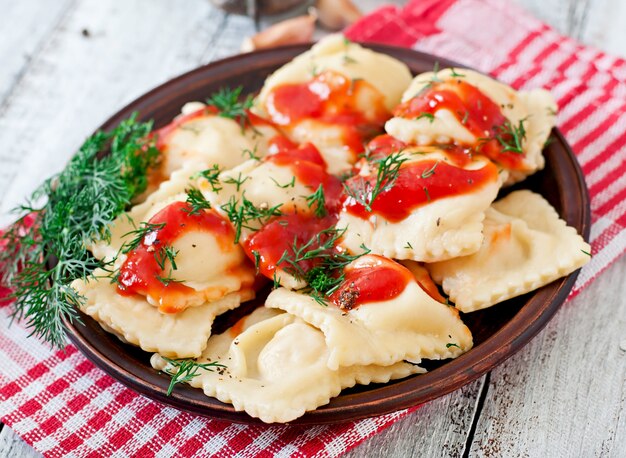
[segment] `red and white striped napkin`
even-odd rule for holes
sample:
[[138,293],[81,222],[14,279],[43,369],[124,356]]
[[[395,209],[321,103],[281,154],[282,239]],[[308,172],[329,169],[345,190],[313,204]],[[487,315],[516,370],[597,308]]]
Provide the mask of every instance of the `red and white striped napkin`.
[[[384,7],[364,18],[345,32],[354,41],[371,41],[409,47],[463,63],[488,73],[518,88],[546,87],[552,91],[560,105],[558,124],[573,147],[584,171],[591,195],[592,217],[591,242],[594,256],[579,277],[575,292],[579,291],[625,251],[626,243],[626,178],[621,172],[626,161],[626,61],[565,38],[511,3],[498,0],[413,0],[404,8]],[[406,410],[381,417],[337,425],[309,427],[275,426],[252,426],[196,417],[159,404],[139,395],[110,378],[83,357],[72,345],[56,353],[34,339],[27,339],[27,332],[18,324],[8,325],[9,309],[0,307],[0,418],[30,444],[47,456],[231,456],[338,456],[407,414]]]

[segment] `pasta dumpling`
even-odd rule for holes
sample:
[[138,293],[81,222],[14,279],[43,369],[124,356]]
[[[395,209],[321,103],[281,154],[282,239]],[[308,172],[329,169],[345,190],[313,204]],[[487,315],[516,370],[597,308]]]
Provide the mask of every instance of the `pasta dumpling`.
[[386,132],[408,144],[427,145],[452,143],[470,147],[487,156],[501,167],[509,171],[507,185],[518,181],[544,167],[542,149],[556,121],[556,105],[550,93],[542,89],[518,92],[506,85],[469,69],[445,69],[436,73],[430,72],[418,75],[403,94],[402,104],[395,108],[394,117],[386,122]]
[[269,123],[254,115],[248,116],[249,122],[244,123],[229,117],[220,116],[217,109],[198,102],[190,102],[183,107],[181,115],[171,123],[156,132],[157,140],[157,147],[161,153],[161,160],[160,173],[166,178],[190,162],[198,162],[206,168],[216,165],[223,169],[230,169],[242,163],[252,155],[263,156],[267,153],[267,143],[270,138],[277,134],[277,130]]
[[158,352],[166,357],[181,358],[198,357],[206,346],[215,317],[227,311],[238,307],[240,303],[251,298],[239,293],[231,293],[218,300],[187,309],[175,314],[164,314],[151,305],[141,295],[123,296],[117,293],[116,285],[107,278],[107,272],[100,269],[94,272],[94,278],[88,281],[76,280],[71,285],[85,300],[80,304],[81,311],[98,321],[105,330],[114,334],[124,341],[138,346],[143,350],[149,352]]
[[385,121],[389,118],[391,109],[399,102],[401,93],[410,82],[411,76],[406,65],[390,57],[371,51],[349,41],[337,34],[324,39],[310,49],[279,69],[267,79],[256,101],[257,110],[276,124],[293,140],[302,143],[312,141],[326,159],[331,173],[340,173],[348,170],[363,150],[363,142],[382,130]]
[[[366,167],[356,176],[347,181],[348,196],[339,215],[338,227],[346,230],[340,245],[354,253],[363,252],[363,246],[375,253],[392,258],[431,262],[466,255],[477,251],[482,241],[482,223],[484,212],[495,198],[501,185],[502,176],[491,162],[483,157],[477,156],[465,163],[459,163],[459,159],[439,148],[405,148],[401,153],[387,157],[376,167]],[[388,180],[386,186],[380,179],[382,167],[387,169]],[[371,195],[378,185],[379,193],[372,202]]]
[[[329,352],[322,332],[292,315],[261,307],[223,334],[212,336],[198,363],[213,362],[219,364],[214,370],[200,369],[200,375],[191,380],[191,385],[203,389],[206,394],[223,402],[232,403],[237,411],[243,411],[268,423],[277,422],[288,422],[321,405],[326,404],[343,389],[359,383],[383,383],[393,379],[425,371],[417,366],[402,362],[385,367],[369,366],[341,367],[335,370],[329,369],[327,362]],[[168,362],[158,355],[154,355],[151,360],[152,365],[159,370],[168,371]]]
[[267,307],[280,309],[299,317],[323,332],[329,349],[328,367],[334,369],[343,366],[376,364],[386,366],[406,359],[418,363],[423,359],[443,359],[456,357],[473,347],[471,331],[462,323],[456,310],[433,299],[418,285],[410,271],[394,261],[378,256],[366,255],[359,258],[346,268],[346,278],[339,289],[331,297],[331,303],[326,308],[310,296],[282,288],[275,289],[266,300]]
[[469,312],[486,308],[513,297],[532,291],[572,272],[587,263],[589,259],[590,247],[572,227],[567,226],[548,202],[538,194],[523,190],[514,192],[494,203],[486,213],[484,228],[485,237],[480,250],[472,255],[426,265],[434,280],[440,284],[460,311]]

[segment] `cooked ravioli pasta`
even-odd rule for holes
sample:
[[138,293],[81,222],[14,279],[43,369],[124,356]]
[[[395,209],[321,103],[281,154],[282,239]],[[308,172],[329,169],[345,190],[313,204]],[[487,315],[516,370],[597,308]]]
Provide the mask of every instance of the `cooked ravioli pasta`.
[[[540,195],[519,190],[494,203],[501,187],[521,180],[545,166],[541,151],[555,122],[556,107],[550,94],[542,90],[518,91],[468,69],[448,69],[412,77],[406,64],[333,35],[270,75],[255,100],[239,98],[241,89],[222,89],[205,103],[189,102],[172,124],[153,132],[162,155],[157,187],[110,225],[110,239],[87,247],[108,270],[96,269],[93,279],[72,283],[84,300],[80,309],[122,340],[152,353],[152,366],[176,378],[176,358],[197,366],[196,376],[182,379],[204,393],[266,422],[288,422],[328,402],[343,389],[358,384],[380,383],[425,372],[418,363],[457,357],[473,348],[473,336],[458,312],[478,310],[529,291],[572,272],[588,260],[589,247]],[[211,333],[215,318],[251,299],[271,279],[275,285],[263,305],[218,336]]]
[[574,271],[588,262],[590,247],[576,231],[565,223],[547,201],[538,194],[527,191],[516,191],[493,204],[486,214],[483,245],[476,254],[427,265],[434,279],[440,284],[460,311],[469,312],[486,308],[510,298],[532,291]]
[[[234,405],[236,410],[243,411],[268,423],[279,422],[288,422],[321,405],[326,404],[343,389],[359,383],[384,383],[392,379],[425,372],[419,366],[402,362],[388,366],[359,366],[341,367],[335,370],[329,369],[327,363],[329,353],[322,332],[292,315],[261,307],[236,326],[219,335],[213,335],[198,362],[216,362],[224,365],[223,369],[211,371],[205,369],[189,383],[193,386],[202,388],[207,395]],[[156,369],[168,371],[168,363],[156,353],[150,361]]]
[[[347,311],[333,306],[323,307],[310,296],[280,288],[273,291],[266,300],[266,306],[283,310],[299,317],[323,331],[329,350],[328,367],[334,369],[343,366],[376,364],[389,365],[406,359],[419,363],[423,359],[443,359],[456,357],[472,347],[471,331],[461,322],[457,310],[434,300],[420,288],[408,270],[392,261],[377,256],[367,255],[356,260],[353,267],[371,270],[368,281],[374,281],[375,277],[385,275],[384,268],[391,263],[396,265],[390,268],[405,271],[408,278],[404,287],[397,296],[383,300],[372,300]],[[357,297],[366,292],[359,290]],[[384,289],[393,289],[385,284]]]
[[80,306],[82,311],[96,320],[108,331],[114,334],[124,341],[138,346],[143,350],[149,352],[158,352],[164,356],[176,358],[198,357],[206,346],[215,317],[238,306],[242,302],[251,299],[249,294],[232,293],[216,301],[187,309],[176,314],[165,314],[160,312],[140,296],[122,296],[117,293],[116,286],[112,284],[105,271],[99,269],[93,273],[95,278],[86,282],[77,280],[72,283],[72,287],[87,300]]
[[[362,244],[374,253],[397,259],[410,259],[418,261],[432,262],[470,254],[478,250],[482,241],[482,224],[484,213],[496,196],[501,184],[501,176],[493,165],[485,159],[478,157],[463,167],[457,167],[454,163],[448,164],[446,155],[441,151],[409,149],[402,153],[407,159],[400,167],[396,184],[390,189],[381,193],[372,205],[372,212],[363,211],[362,205],[353,205],[349,199],[340,213],[337,226],[346,230],[341,245],[353,252],[362,252]],[[456,176],[469,186],[461,192],[449,192],[455,184],[449,184]],[[358,188],[358,181],[353,186]],[[441,176],[444,180],[440,186]],[[414,205],[409,204],[415,199]],[[469,173],[466,177],[464,171]]]
[[556,121],[556,104],[548,91],[541,89],[517,92],[508,86],[476,72],[466,69],[445,69],[436,73],[430,72],[418,75],[404,93],[402,99],[403,104],[396,109],[396,115],[386,123],[386,132],[407,143],[425,145],[452,143],[475,147],[487,154],[502,167],[509,171],[508,184],[515,182],[543,168],[545,162],[541,152]]

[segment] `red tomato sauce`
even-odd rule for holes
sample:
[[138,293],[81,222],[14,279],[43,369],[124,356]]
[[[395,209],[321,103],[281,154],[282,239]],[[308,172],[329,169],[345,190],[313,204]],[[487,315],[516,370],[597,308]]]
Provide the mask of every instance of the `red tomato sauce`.
[[[283,84],[273,89],[270,93],[267,100],[267,109],[271,121],[279,126],[292,127],[303,120],[312,119],[334,126],[341,126],[343,135],[343,142],[355,155],[363,151],[363,142],[377,132],[381,131],[385,121],[391,116],[384,105],[384,96],[368,83],[362,80],[352,80],[334,71],[324,71],[307,82],[301,83]],[[365,90],[376,93],[375,102],[368,107],[369,117],[365,114],[359,104],[359,93]]]
[[345,279],[339,288],[330,296],[330,300],[341,309],[348,311],[366,303],[387,301],[393,299],[401,294],[409,283],[415,281],[410,271],[403,266],[382,256],[368,255],[366,260],[362,258],[344,270]]
[[276,136],[269,141],[269,149],[272,154],[266,156],[265,160],[280,166],[289,167],[299,182],[308,187],[312,193],[322,186],[324,193],[326,211],[333,213],[338,212],[340,205],[342,189],[341,181],[336,177],[328,173],[325,161],[315,146],[310,143],[306,143],[299,146],[282,136]]
[[[403,220],[407,217],[417,208],[430,202],[443,198],[470,193],[483,187],[488,183],[497,181],[498,169],[494,164],[487,162],[483,168],[475,170],[467,170],[459,168],[442,161],[426,160],[410,164],[401,167],[396,180],[391,188],[380,193],[370,205],[373,214],[377,214],[392,222],[398,222]],[[344,195],[343,208],[350,213],[363,219],[367,219],[371,216],[367,208],[350,196]],[[374,172],[373,176],[367,177],[355,176],[347,181],[346,185],[353,190],[373,189],[376,182],[376,176]]]
[[337,219],[335,215],[329,215],[323,218],[318,218],[312,214],[292,213],[275,218],[252,235],[243,243],[244,250],[250,259],[256,263],[259,273],[273,280],[275,269],[279,267],[289,273],[300,271],[305,273],[317,265],[319,259],[309,259],[297,261],[298,268],[281,259],[285,253],[289,259],[296,260],[296,250],[306,245],[309,241],[314,240],[308,247],[307,251],[319,248],[327,242],[332,236],[331,234],[320,234],[325,230],[333,227]]
[[173,272],[165,271],[160,267],[157,257],[163,256],[163,249],[168,246],[189,231],[207,231],[215,235],[218,243],[225,252],[233,249],[234,231],[226,220],[212,210],[202,211],[197,214],[190,214],[191,207],[185,202],[176,202],[163,209],[151,218],[149,223],[162,226],[146,234],[138,247],[128,253],[127,258],[120,268],[117,290],[120,294],[127,296],[138,294],[155,298],[159,298],[159,309],[165,313],[175,313],[185,308],[181,305],[187,295],[194,293],[193,289],[179,282],[158,280],[171,278]]
[[[501,135],[506,142],[512,141],[510,134],[503,134],[502,126],[509,122],[502,112],[500,106],[489,98],[476,87],[464,81],[460,79],[443,83],[435,82],[411,99],[398,106],[394,111],[394,115],[405,118],[416,118],[425,114],[434,115],[439,109],[447,109],[478,139],[482,139],[476,145],[472,145],[478,152],[503,165],[510,169],[523,169],[524,154],[510,151],[504,151],[502,144],[495,139],[495,135]],[[442,85],[449,85],[454,84],[454,89]]]

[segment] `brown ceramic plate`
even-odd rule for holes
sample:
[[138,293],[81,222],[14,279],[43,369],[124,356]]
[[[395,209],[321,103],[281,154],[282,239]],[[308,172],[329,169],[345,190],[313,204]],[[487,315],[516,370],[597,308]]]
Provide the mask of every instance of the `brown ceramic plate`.
[[[292,423],[301,424],[332,423],[379,415],[429,401],[462,387],[503,362],[526,344],[544,327],[567,297],[577,276],[577,272],[533,292],[487,309],[461,316],[474,335],[474,348],[457,359],[428,364],[429,373],[381,385],[373,385],[346,390],[327,405],[308,413]],[[103,125],[102,129],[109,129],[136,111],[142,120],[153,119],[157,128],[165,125],[176,115],[185,102],[204,99],[218,88],[243,86],[245,94],[260,90],[266,76],[298,54],[306,50],[308,46],[298,45],[232,57],[197,69],[172,80],[147,93],[117,113]],[[239,422],[259,422],[241,412],[236,412],[232,406],[207,397],[201,391],[185,385],[177,387],[171,396],[166,396],[170,378],[152,369],[149,363],[150,354],[123,343],[105,331],[90,317],[80,314],[84,324],[66,323],[70,338],[87,357],[99,367],[130,388],[153,399],[191,413]],[[552,132],[553,141],[545,150],[546,168],[518,186],[542,193],[568,223],[588,238],[590,223],[589,199],[582,173],[571,150],[558,129]],[[411,50],[370,44],[371,49],[388,54],[406,63],[414,74],[431,70],[437,60],[442,67],[456,64]],[[218,318],[213,331],[221,332],[236,316]]]

